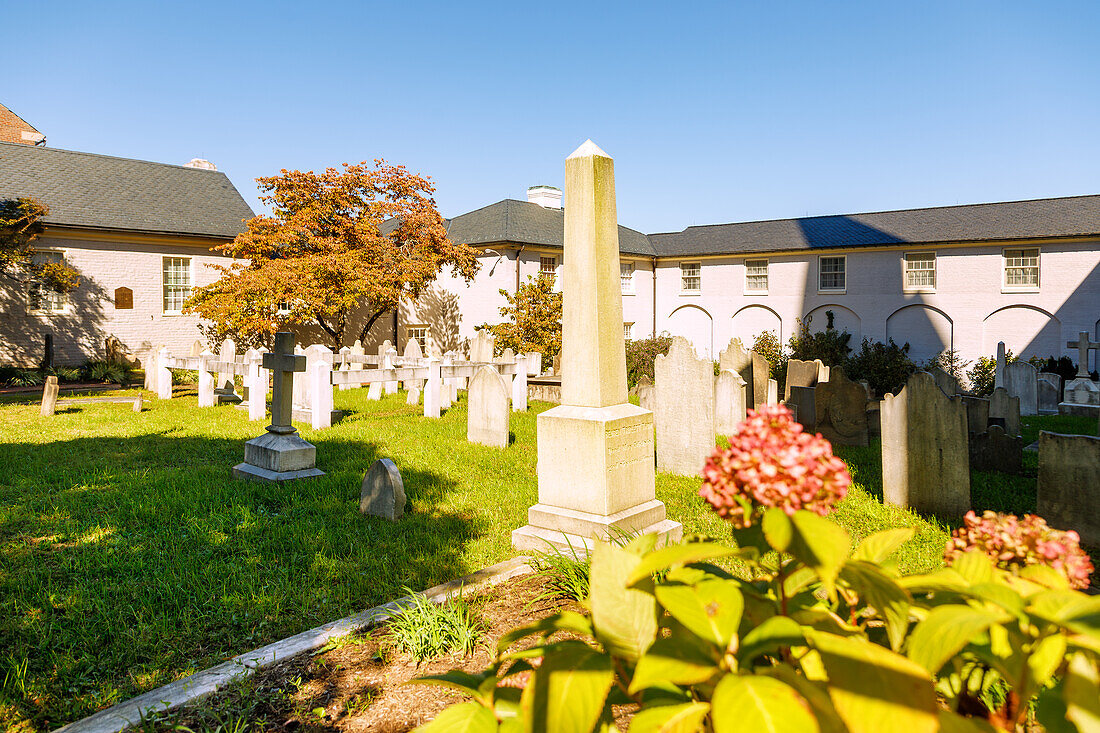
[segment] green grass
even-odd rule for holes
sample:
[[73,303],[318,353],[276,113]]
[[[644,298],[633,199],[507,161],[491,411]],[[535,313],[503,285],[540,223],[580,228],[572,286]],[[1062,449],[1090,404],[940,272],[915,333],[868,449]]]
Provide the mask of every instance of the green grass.
[[[135,414],[127,403],[61,407],[53,418],[39,418],[37,403],[0,405],[0,729],[47,730],[269,642],[402,596],[404,587],[423,589],[510,557],[510,531],[526,523],[526,510],[537,499],[535,416],[550,405],[533,403],[531,412],[512,414],[513,445],[503,451],[467,443],[464,400],[439,420],[426,420],[399,395],[367,402],[365,390],[337,392],[337,407],[350,411],[346,420],[323,432],[299,426],[304,437],[315,444],[324,478],[279,486],[233,481],[229,469],[243,457],[243,442],[263,431],[241,410],[225,407],[198,410],[193,395],[169,401],[148,400],[146,412]],[[857,539],[884,527],[915,526],[917,538],[899,552],[898,563],[904,571],[926,570],[938,564],[946,534],[943,526],[881,503],[878,448],[841,449],[857,483],[835,516]],[[392,457],[401,469],[410,507],[398,523],[360,515],[357,508],[363,472],[379,457]],[[728,528],[697,498],[698,479],[659,475],[656,493],[686,532],[729,538]],[[1034,479],[989,475],[989,490],[975,491],[975,506],[1009,506],[1008,496],[1025,509],[1034,507]],[[1025,421],[1031,429],[1059,417]]]

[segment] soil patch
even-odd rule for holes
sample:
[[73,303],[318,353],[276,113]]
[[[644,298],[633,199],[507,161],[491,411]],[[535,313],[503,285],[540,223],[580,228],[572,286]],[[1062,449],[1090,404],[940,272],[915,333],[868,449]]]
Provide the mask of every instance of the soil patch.
[[393,649],[386,625],[340,641],[313,655],[304,655],[273,666],[195,706],[184,708],[146,723],[141,729],[149,731],[208,730],[249,730],[274,731],[363,731],[393,733],[408,731],[431,720],[446,707],[464,699],[459,694],[437,686],[406,684],[417,677],[459,669],[478,673],[491,663],[499,639],[509,631],[565,609],[583,611],[575,602],[545,598],[549,590],[543,578],[528,574],[505,582],[465,599],[485,629],[474,652],[467,656],[449,655],[420,663]]

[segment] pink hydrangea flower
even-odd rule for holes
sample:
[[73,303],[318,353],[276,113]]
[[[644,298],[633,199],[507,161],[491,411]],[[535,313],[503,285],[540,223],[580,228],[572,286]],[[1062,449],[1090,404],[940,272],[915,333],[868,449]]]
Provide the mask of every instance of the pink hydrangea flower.
[[1062,531],[1049,527],[1044,519],[1035,515],[1026,515],[1021,519],[1014,515],[986,511],[980,518],[972,510],[964,516],[964,526],[954,531],[943,556],[949,566],[958,555],[970,550],[977,550],[987,555],[1002,569],[1011,570],[1030,565],[1045,565],[1065,576],[1073,588],[1087,588],[1093,568],[1090,558],[1079,546],[1080,536],[1074,531]]
[[819,434],[804,433],[801,425],[793,420],[791,412],[783,405],[767,405],[747,412],[747,418],[730,438],[728,449],[716,449],[704,465],[702,486],[699,492],[718,514],[738,528],[750,527],[765,508],[778,507],[789,515],[802,508],[824,516],[846,495],[851,479],[845,463],[833,454],[831,444]]

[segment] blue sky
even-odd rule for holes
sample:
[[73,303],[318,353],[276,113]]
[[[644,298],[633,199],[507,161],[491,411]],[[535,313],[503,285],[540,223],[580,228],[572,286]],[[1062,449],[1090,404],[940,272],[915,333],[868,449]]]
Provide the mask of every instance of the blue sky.
[[12,3],[5,5],[1,101],[47,134],[50,146],[175,163],[205,156],[225,171],[256,210],[255,177],[287,168],[318,168],[380,157],[434,177],[440,210],[448,217],[506,198],[523,198],[529,184],[561,185],[564,158],[589,136],[616,159],[619,221],[647,232],[678,230],[692,224],[1100,193],[1100,2],[1017,2],[563,3],[234,3],[216,3]]

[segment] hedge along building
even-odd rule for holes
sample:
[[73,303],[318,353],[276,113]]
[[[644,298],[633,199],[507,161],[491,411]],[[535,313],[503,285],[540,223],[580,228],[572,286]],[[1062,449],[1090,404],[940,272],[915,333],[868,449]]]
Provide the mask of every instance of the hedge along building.
[[[771,330],[785,343],[801,320],[822,331],[831,312],[835,328],[849,330],[855,348],[863,338],[909,344],[914,359],[928,359],[944,349],[955,349],[964,360],[995,354],[998,340],[1021,356],[1077,355],[1065,345],[1085,330],[1100,340],[1100,196],[1073,197],[690,227],[680,232],[648,235],[620,226],[624,303],[624,335],[633,339],[663,332],[686,336],[700,353],[712,358],[734,336],[750,343],[757,334]],[[529,276],[561,270],[563,223],[560,191],[535,186],[527,202],[508,200],[447,220],[450,237],[480,249],[482,268],[472,286],[443,277],[425,298],[401,310],[407,334],[425,334],[452,346],[471,335],[476,324],[499,321],[500,288],[512,292]]]
[[179,166],[0,141],[0,199],[33,197],[50,207],[44,234],[32,244],[38,258],[64,259],[80,273],[80,287],[68,294],[53,293],[32,282],[25,287],[0,276],[0,363],[33,366],[43,361],[45,337],[51,335],[56,364],[73,364],[104,355],[104,340],[114,335],[133,356],[139,356],[161,343],[181,352],[200,336],[197,317],[181,314],[181,304],[192,288],[213,282],[219,273],[206,265],[230,261],[210,249],[232,240],[254,214],[227,177],[204,160]]

